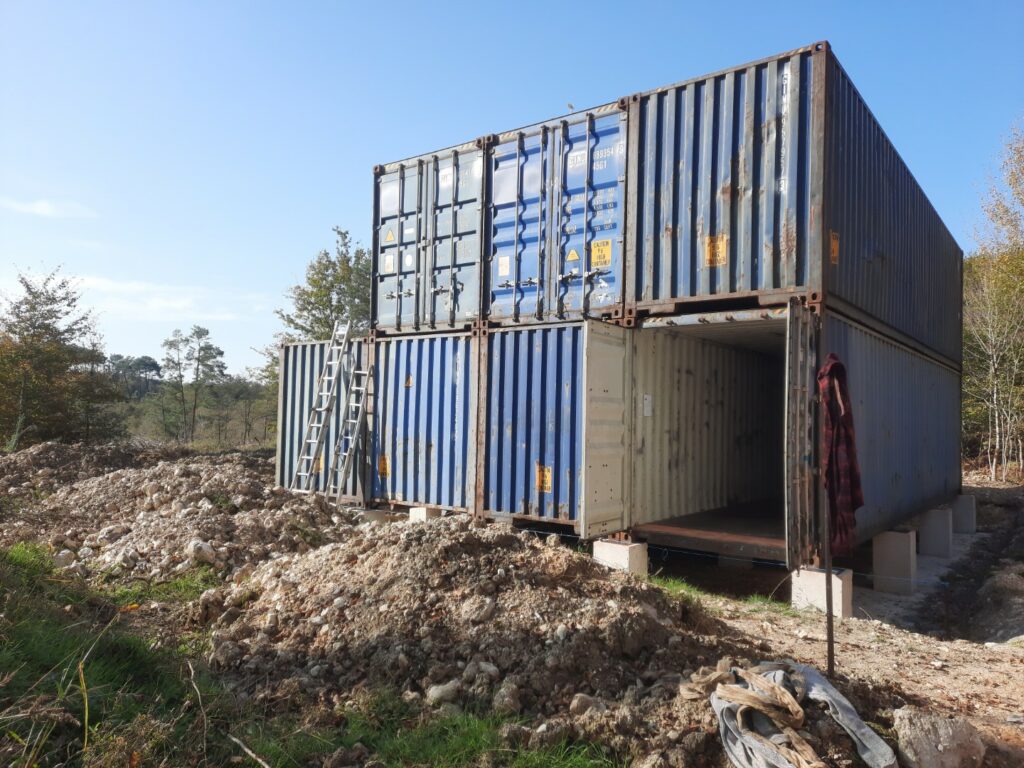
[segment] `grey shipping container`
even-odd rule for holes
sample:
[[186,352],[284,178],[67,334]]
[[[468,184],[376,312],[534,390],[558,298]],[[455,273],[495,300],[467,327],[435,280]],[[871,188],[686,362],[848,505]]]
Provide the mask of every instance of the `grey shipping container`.
[[419,332],[462,328],[472,323],[480,314],[481,211],[484,173],[482,149],[471,144],[376,168],[375,173],[374,220],[371,309],[373,329],[380,332]]
[[[621,99],[602,106],[462,145],[457,152],[479,158],[487,168],[480,185],[467,180],[464,249],[456,258],[463,286],[457,318],[481,317],[501,326],[603,316],[630,324],[642,316],[784,305],[793,294],[830,307],[915,349],[953,365],[960,363],[962,253],[826,43],[822,42],[762,60]],[[430,167],[435,154],[380,168],[376,181],[375,262],[375,328],[415,331],[429,321],[423,298],[426,285],[448,286],[421,254],[442,251],[428,192],[401,178],[401,168]],[[935,302],[947,307],[942,317],[929,312]],[[402,220],[402,235],[390,223],[396,217]],[[436,153],[439,164],[456,149]],[[469,210],[480,208],[483,218],[474,220]],[[472,284],[480,288],[477,298],[468,296]]]

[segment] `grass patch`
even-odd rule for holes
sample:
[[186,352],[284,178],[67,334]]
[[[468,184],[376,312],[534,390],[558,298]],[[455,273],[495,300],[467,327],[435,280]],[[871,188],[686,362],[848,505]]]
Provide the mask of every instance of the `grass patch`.
[[679,577],[668,576],[659,574],[649,576],[649,582],[665,591],[670,595],[676,597],[684,597],[694,601],[700,601],[711,596],[707,592]]
[[491,764],[520,768],[613,768],[619,765],[594,745],[565,743],[541,750],[515,750],[503,747],[499,730],[507,720],[491,715],[470,712],[438,717],[427,715],[393,695],[381,694],[344,713],[344,725],[336,729],[312,730],[285,727],[280,723],[250,727],[247,744],[274,768],[298,768],[314,757],[342,748],[352,749],[360,743],[387,766],[408,767],[460,768],[479,765],[488,755]]
[[118,605],[141,604],[152,601],[182,603],[195,600],[206,590],[224,584],[210,566],[202,565],[191,569],[167,581],[151,583],[141,581],[125,586],[117,586],[108,592],[109,598]]
[[758,595],[751,595],[742,599],[742,604],[751,609],[789,616],[799,616],[799,612],[792,607],[790,603],[776,600],[770,596]]

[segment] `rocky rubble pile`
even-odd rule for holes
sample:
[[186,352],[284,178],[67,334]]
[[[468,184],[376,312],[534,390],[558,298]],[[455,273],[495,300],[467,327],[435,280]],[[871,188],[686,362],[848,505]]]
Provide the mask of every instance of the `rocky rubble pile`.
[[238,453],[219,456],[193,456],[140,469],[123,469],[63,487],[37,505],[40,521],[51,526],[47,537],[56,552],[54,564],[84,576],[101,574],[106,578],[162,580],[198,565],[208,565],[226,578],[242,577],[256,564],[287,553],[302,552],[345,536],[348,517],[328,506],[320,496],[294,494],[272,484],[272,462]]
[[186,451],[140,441],[96,445],[68,444],[53,442],[42,443],[14,453],[0,455],[0,496],[29,497],[50,493],[67,484],[104,474],[118,469],[150,465],[161,459],[168,459],[183,455]]
[[197,615],[213,628],[210,663],[242,692],[264,703],[290,706],[309,697],[343,706],[357,690],[391,688],[427,706],[449,711],[467,708],[533,717],[533,727],[509,727],[507,740],[537,747],[571,738],[599,738],[621,753],[652,747],[686,750],[691,762],[710,745],[715,723],[711,709],[680,697],[680,685],[698,666],[718,658],[720,639],[702,633],[711,621],[649,584],[606,569],[571,549],[496,525],[478,526],[464,516],[424,523],[359,524],[345,540],[262,564],[245,581],[203,594]]

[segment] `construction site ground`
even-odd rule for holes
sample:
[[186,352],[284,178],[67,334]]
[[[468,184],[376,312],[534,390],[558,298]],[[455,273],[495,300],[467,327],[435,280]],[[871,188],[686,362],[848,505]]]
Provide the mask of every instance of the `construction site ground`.
[[[335,510],[317,497],[274,488],[271,458],[248,454],[199,455],[143,445],[90,447],[43,445],[0,459],[0,765],[304,765],[727,766],[711,706],[681,695],[690,675],[729,656],[740,666],[759,660],[790,659],[826,668],[825,621],[820,613],[791,610],[785,571],[767,566],[731,567],[706,557],[651,550],[651,578],[640,579],[600,567],[572,537],[542,536],[450,515],[420,523],[367,521],[358,510]],[[904,706],[965,719],[981,733],[987,766],[1024,766],[1024,497],[1019,487],[978,487],[980,536],[958,542],[964,557],[929,573],[913,599],[863,594],[856,617],[836,624],[836,685],[868,724],[899,750],[894,712]],[[851,741],[817,705],[808,705],[803,733],[827,766],[860,766]]]

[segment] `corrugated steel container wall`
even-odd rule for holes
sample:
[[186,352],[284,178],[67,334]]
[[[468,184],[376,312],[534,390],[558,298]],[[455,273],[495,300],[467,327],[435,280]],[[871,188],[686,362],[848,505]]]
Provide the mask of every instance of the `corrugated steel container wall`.
[[375,500],[420,504],[452,509],[465,509],[472,506],[475,488],[477,339],[467,334],[407,336],[379,339],[373,345],[375,362],[372,424],[371,493]]
[[375,330],[390,332],[406,332],[459,328],[480,317],[481,244],[480,227],[483,193],[483,152],[473,143],[378,168],[375,177],[372,317]]
[[488,152],[489,289],[488,318],[496,323],[554,321],[612,314],[622,303],[624,197],[626,148],[626,112],[617,105],[610,105],[498,136]]
[[825,314],[823,354],[834,352],[846,366],[865,504],[857,513],[857,538],[862,542],[955,495],[961,487],[960,445],[960,374],[833,313]]
[[825,268],[828,293],[838,296],[885,323],[958,363],[962,358],[962,251],[838,62],[832,56],[828,70],[826,146],[827,162],[825,225],[837,242],[829,250],[829,258]]
[[[291,483],[312,405],[316,396],[318,379],[322,370],[328,341],[284,345],[281,349],[279,368],[279,402],[277,430],[276,483],[287,488]],[[320,491],[327,487],[327,480],[332,464],[334,443],[341,429],[343,399],[335,407],[325,444],[320,470],[315,479],[315,490]],[[355,453],[352,471],[341,498],[362,500],[363,496],[362,476],[366,459],[364,450]],[[365,340],[352,341],[355,365],[362,367],[365,359],[367,346]],[[342,381],[346,383],[349,367],[344,367]]]
[[489,333],[486,341],[489,367],[486,378],[486,434],[480,436],[484,452],[484,508],[488,514],[525,516],[563,522],[575,522],[579,513],[582,438],[582,403],[583,325],[578,324],[534,327]]
[[821,129],[819,69],[823,53],[816,45],[768,60],[640,95],[631,109],[629,194],[632,207],[627,224],[633,260],[627,251],[628,301],[643,309],[681,300],[790,290],[817,284],[821,257],[820,223]]
[[634,333],[633,375],[634,387],[632,505],[630,523],[637,525],[748,502],[766,501],[773,514],[783,515],[783,445],[785,320],[774,321],[780,337],[776,356],[728,344],[730,338],[743,345],[743,323],[722,324],[719,343],[706,340],[672,329],[645,329]]

